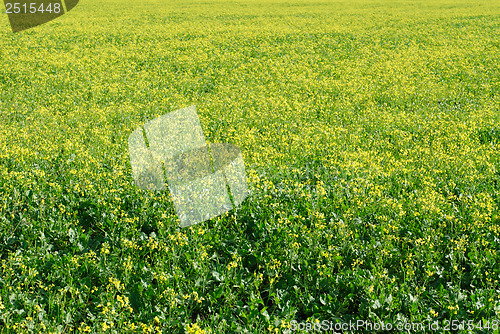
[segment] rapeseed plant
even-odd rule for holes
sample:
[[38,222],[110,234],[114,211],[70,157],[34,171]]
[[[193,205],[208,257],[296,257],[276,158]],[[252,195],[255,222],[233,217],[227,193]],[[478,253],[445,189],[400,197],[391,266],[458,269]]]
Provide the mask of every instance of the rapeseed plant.
[[[242,4],[225,1],[200,4],[188,1],[182,7],[159,0],[130,4],[88,0],[60,19],[14,36],[7,32],[0,37],[2,61],[0,76],[0,333],[38,332],[51,333],[87,332],[166,333],[286,332],[291,321],[351,320],[418,322],[452,320],[495,320],[500,314],[498,253],[499,245],[499,111],[498,26],[500,7],[494,2],[432,2],[406,3],[390,1],[376,6],[368,1],[319,3],[306,0]],[[239,209],[198,225],[180,230],[170,194],[136,189],[128,161],[127,138],[134,129],[159,115],[195,104],[208,142],[227,142],[242,148],[251,194]]]

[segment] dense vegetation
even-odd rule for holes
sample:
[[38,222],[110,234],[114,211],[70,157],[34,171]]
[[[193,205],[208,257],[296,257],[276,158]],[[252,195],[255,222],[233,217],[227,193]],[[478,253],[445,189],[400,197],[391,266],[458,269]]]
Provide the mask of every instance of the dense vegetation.
[[[368,1],[322,2],[305,0],[283,1],[135,1],[85,0],[61,19],[13,35],[4,14],[0,30],[0,333],[136,333],[176,333],[289,332],[291,322],[350,321],[431,323],[435,321],[458,320],[492,323],[500,317],[500,164],[500,3],[493,1]],[[195,104],[208,141],[233,143],[243,150],[251,193],[242,206],[218,218],[181,230],[167,192],[147,192],[134,186],[128,159],[127,138],[134,129],[159,115]]]

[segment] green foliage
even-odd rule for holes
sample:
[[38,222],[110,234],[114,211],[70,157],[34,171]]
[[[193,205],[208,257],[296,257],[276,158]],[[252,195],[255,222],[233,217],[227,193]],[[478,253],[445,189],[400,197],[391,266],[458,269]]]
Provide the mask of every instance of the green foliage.
[[[290,322],[349,321],[432,323],[437,320],[492,321],[500,316],[500,232],[499,99],[500,7],[495,1],[427,2],[374,2],[246,1],[171,2],[156,0],[133,2],[88,0],[53,22],[13,35],[5,22],[0,43],[0,333],[233,333],[290,332]],[[134,129],[159,115],[195,104],[209,142],[229,142],[242,148],[251,192],[241,207],[221,217],[181,230],[168,193],[143,191],[134,187],[128,157],[127,138]]]

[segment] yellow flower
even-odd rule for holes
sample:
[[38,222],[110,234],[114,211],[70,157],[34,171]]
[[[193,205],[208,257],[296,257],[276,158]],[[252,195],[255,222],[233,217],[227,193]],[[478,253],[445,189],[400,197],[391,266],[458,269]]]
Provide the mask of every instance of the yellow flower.
[[189,325],[186,326],[186,333],[189,334],[206,334],[209,333],[205,330],[200,328],[198,324],[196,323]]

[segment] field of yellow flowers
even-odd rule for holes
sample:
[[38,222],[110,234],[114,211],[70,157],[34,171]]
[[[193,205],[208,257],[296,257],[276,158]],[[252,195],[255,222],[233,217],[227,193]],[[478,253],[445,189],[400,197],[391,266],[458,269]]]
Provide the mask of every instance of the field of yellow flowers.
[[[474,332],[497,332],[500,325],[500,2],[483,0],[396,1],[228,0],[191,1],[143,0],[139,1],[85,0],[64,16],[36,28],[13,34],[5,14],[0,19],[0,333],[288,333],[316,322],[428,323],[453,321]],[[153,118],[195,104],[208,141],[230,143],[242,148],[251,193],[241,207],[220,217],[185,229],[180,228],[168,192],[154,192],[137,189],[132,178],[126,140],[133,130]]]

